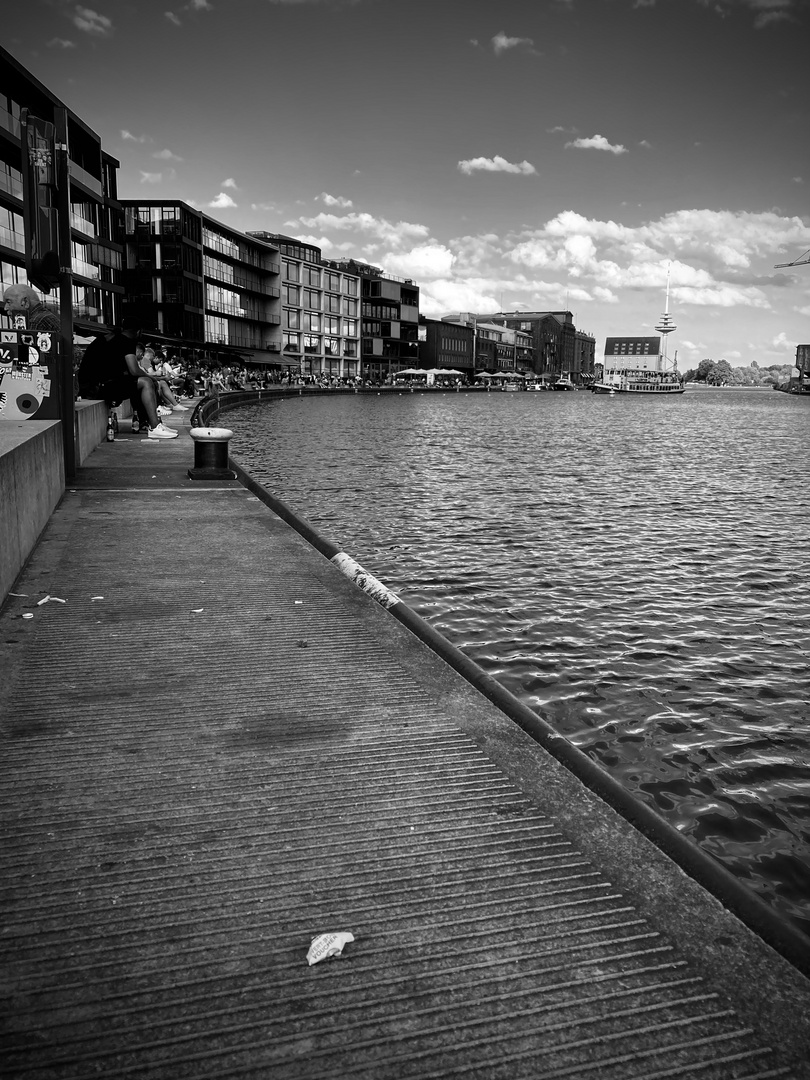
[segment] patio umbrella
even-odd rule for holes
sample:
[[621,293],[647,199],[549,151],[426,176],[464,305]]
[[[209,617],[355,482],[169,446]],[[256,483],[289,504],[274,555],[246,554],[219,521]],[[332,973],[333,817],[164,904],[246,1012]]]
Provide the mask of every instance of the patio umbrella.
[[399,376],[403,376],[416,375],[422,376],[427,374],[426,370],[418,369],[405,369],[394,373],[395,377]]
[[476,378],[494,378],[495,376],[490,373],[486,372],[480,372],[475,375]]

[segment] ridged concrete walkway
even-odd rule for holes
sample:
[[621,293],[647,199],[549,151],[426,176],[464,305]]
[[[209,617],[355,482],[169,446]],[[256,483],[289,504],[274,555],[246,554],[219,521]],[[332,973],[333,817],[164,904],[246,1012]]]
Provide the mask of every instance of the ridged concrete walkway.
[[[810,987],[807,981],[550,758],[513,724],[239,484],[198,484],[185,477],[194,455],[185,422],[180,440],[161,444],[126,435],[94,452],[60,506],[1,614],[4,1037],[1,1074],[7,1078],[279,1078],[607,1078],[756,1078],[810,1076]],[[308,967],[305,957],[312,936],[341,929],[355,934],[342,957]]]

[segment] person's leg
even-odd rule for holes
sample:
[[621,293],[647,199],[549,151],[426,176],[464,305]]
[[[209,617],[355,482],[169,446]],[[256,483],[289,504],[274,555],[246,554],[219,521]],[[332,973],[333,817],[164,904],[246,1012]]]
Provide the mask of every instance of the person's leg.
[[146,376],[142,376],[137,379],[137,385],[143,407],[147,415],[148,423],[151,428],[157,427],[160,422],[156,409],[157,405],[154,383],[152,379]]

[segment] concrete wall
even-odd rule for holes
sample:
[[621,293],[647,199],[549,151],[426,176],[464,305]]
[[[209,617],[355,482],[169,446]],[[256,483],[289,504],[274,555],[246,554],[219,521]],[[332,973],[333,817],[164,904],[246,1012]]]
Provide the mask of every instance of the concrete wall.
[[0,422],[0,600],[4,600],[28,558],[64,491],[64,465],[61,421],[5,421]]

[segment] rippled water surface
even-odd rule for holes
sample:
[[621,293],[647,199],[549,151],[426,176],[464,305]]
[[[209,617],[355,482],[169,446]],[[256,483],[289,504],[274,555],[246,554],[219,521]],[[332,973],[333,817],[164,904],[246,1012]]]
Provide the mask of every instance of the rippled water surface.
[[810,401],[768,391],[695,391],[674,399],[608,398],[585,393],[342,395],[287,399],[228,412],[234,454],[251,473],[364,565],[463,650],[618,778],[810,934],[810,606],[807,583],[810,528]]

